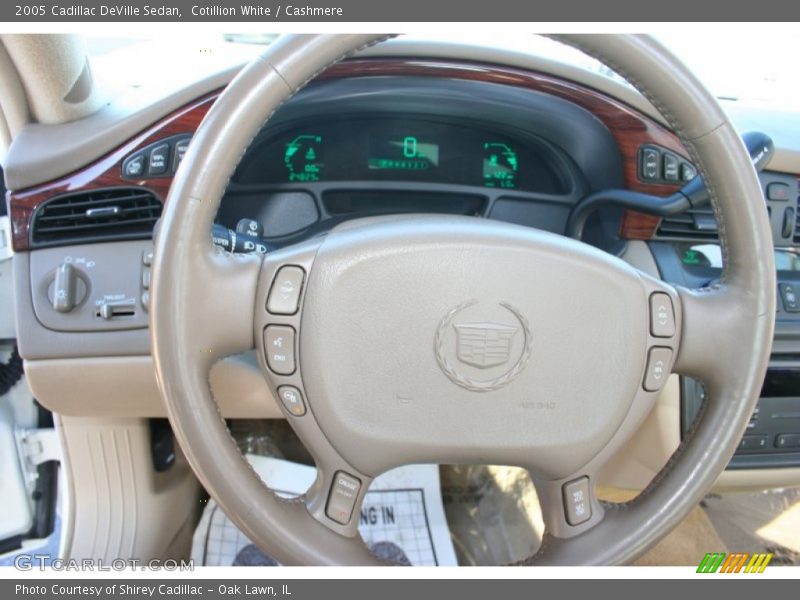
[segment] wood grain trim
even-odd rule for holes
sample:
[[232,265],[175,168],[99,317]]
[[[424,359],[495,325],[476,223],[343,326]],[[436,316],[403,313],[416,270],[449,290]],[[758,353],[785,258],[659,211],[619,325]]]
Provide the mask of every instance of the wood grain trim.
[[9,192],[9,200],[13,247],[15,251],[26,251],[30,249],[30,229],[33,214],[42,203],[55,196],[68,192],[82,191],[119,186],[137,186],[153,191],[162,202],[166,199],[172,180],[172,175],[166,173],[164,177],[136,180],[122,179],[122,161],[132,153],[152,143],[170,136],[180,134],[193,134],[218,95],[217,92],[192,102],[165,117],[144,131],[90,165],[49,183],[19,191]]
[[[628,189],[659,195],[670,195],[678,186],[656,185],[639,180],[637,165],[639,146],[646,143],[662,146],[684,157],[688,155],[676,135],[637,110],[596,90],[549,75],[496,65],[451,61],[389,58],[383,59],[352,59],[335,65],[318,76],[318,80],[352,77],[385,76],[421,76],[479,81],[519,87],[563,98],[593,113],[610,131],[618,145],[623,159],[625,185]],[[220,92],[214,92],[177,110],[92,164],[47,184],[9,193],[13,246],[16,252],[30,250],[30,229],[33,212],[46,200],[61,193],[123,185],[136,185],[151,190],[163,201],[167,196],[172,180],[171,176],[136,181],[124,180],[121,175],[122,160],[130,154],[156,141],[173,135],[193,133]],[[659,222],[657,217],[626,211],[621,222],[620,237],[632,239],[649,239],[654,234]]]

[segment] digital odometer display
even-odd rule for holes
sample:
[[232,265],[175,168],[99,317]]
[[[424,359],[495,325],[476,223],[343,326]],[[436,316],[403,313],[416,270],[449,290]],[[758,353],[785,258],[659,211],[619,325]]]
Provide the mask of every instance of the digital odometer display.
[[563,193],[563,182],[550,154],[537,143],[463,124],[391,117],[381,118],[373,117],[322,121],[285,130],[273,135],[247,156],[236,175],[235,181],[247,184],[307,184],[348,181],[423,182],[548,193]]
[[439,144],[429,141],[422,141],[415,135],[406,135],[401,137],[372,136],[370,139],[367,165],[369,169],[403,171],[436,169],[439,164]]

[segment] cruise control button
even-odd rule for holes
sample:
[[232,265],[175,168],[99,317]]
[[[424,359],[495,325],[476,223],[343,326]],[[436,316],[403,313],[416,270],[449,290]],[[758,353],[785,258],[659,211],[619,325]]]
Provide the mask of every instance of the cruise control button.
[[268,312],[273,314],[290,315],[296,313],[298,309],[300,294],[304,279],[304,271],[300,267],[294,266],[285,266],[279,270],[274,280],[268,296],[267,307]]
[[148,174],[152,176],[162,174],[167,171],[169,152],[169,144],[165,143],[159,145],[152,149],[150,153],[148,169]]
[[669,374],[669,368],[672,356],[672,351],[670,348],[654,347],[649,352],[643,386],[646,391],[657,391],[663,386]]
[[591,505],[589,499],[589,477],[582,477],[565,484],[562,489],[566,519],[569,524],[574,526],[582,523],[591,518]]
[[291,375],[295,370],[295,331],[291,327],[280,325],[270,325],[264,330],[263,339],[267,364],[271,371],[279,375]]
[[347,524],[350,520],[360,488],[361,484],[359,480],[343,471],[338,471],[335,475],[326,507],[326,513],[329,518],[343,525]]
[[675,322],[674,311],[672,301],[669,295],[658,291],[650,296],[650,326],[651,334],[656,337],[671,337],[675,335]]
[[303,416],[306,412],[306,408],[300,391],[296,388],[292,386],[281,386],[278,390],[279,399],[287,410],[292,414],[296,416]]

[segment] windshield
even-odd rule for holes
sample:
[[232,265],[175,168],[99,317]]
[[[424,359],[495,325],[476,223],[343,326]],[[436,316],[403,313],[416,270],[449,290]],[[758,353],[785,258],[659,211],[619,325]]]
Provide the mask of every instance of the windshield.
[[[680,57],[718,98],[737,102],[765,104],[790,110],[800,110],[800,86],[797,82],[796,60],[800,53],[800,35],[759,35],[743,36],[741,31],[721,28],[701,36],[662,32],[655,36]],[[276,38],[276,34],[223,34],[206,31],[198,32],[185,31],[171,36],[142,34],[108,36],[96,35],[87,36],[87,44],[95,73],[101,83],[118,92],[127,89],[175,82],[176,77],[189,81],[203,74],[247,61],[258,53],[263,46]],[[452,35],[445,38],[430,36],[407,36],[414,39],[451,41],[490,46],[531,53],[558,60],[622,80],[607,67],[577,51],[546,38],[524,34],[504,34],[495,36],[482,36],[478,42],[470,35]],[[172,69],[152,68],[166,63],[174,65]]]

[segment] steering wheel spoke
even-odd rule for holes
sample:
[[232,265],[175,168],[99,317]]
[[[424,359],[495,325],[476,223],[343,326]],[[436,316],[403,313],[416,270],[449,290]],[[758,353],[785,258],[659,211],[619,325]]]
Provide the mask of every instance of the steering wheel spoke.
[[345,537],[355,537],[358,532],[357,525],[362,501],[372,479],[348,463],[331,444],[321,429],[315,414],[313,404],[306,391],[300,361],[299,342],[306,285],[320,241],[313,241],[293,246],[268,254],[262,265],[255,305],[254,335],[258,345],[258,353],[263,372],[284,415],[314,459],[317,469],[317,478],[303,499],[309,514],[324,526]]
[[545,534],[556,538],[565,539],[576,537],[601,523],[604,519],[605,509],[596,496],[594,478],[588,474],[580,472],[558,480],[544,479],[532,474],[538,497],[545,526]]
[[[174,328],[175,352],[170,359],[178,363],[184,361],[195,364],[200,371],[207,373],[216,361],[227,356],[244,352],[253,348],[253,301],[258,280],[260,257],[252,255],[233,255],[213,246],[209,242],[201,246],[181,265],[174,264],[169,257],[162,258],[157,251],[154,257],[154,270],[168,272],[170,276],[158,278],[152,286],[152,303],[158,303],[160,298],[172,291],[168,288],[178,285],[185,291],[183,302],[175,305],[170,313],[157,313],[152,316],[154,337],[160,326]],[[178,352],[191,353],[192,360],[186,361],[186,356]],[[154,349],[158,351],[158,344],[154,344]]]
[[325,526],[344,537],[356,537],[358,533],[358,525],[363,501],[373,478],[356,472],[353,467],[329,455],[324,462],[317,460],[317,478],[305,497],[305,505],[310,515]]
[[683,288],[678,288],[684,321],[684,330],[674,368],[677,373],[695,378],[702,381],[707,385],[719,388],[729,383],[731,377],[730,366],[744,350],[741,345],[742,341],[747,339],[747,333],[752,317],[745,312],[747,294],[734,285],[724,283],[712,287],[692,290]]

